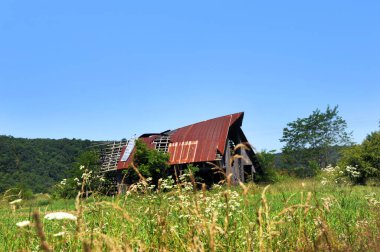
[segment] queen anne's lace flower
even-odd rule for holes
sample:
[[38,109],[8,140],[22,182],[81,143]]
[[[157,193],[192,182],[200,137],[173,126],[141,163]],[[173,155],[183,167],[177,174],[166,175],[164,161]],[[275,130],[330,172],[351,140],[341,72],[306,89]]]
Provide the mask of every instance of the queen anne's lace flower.
[[27,220],[26,220],[24,221],[23,221],[16,223],[16,226],[21,227],[23,227],[30,226],[31,222]]
[[349,175],[350,176],[354,178],[359,178],[361,175],[360,170],[359,172],[357,167],[349,166],[347,166],[346,169],[346,171]]
[[56,237],[59,237],[64,235],[66,233],[62,231],[62,232],[57,233],[52,236]]
[[50,220],[61,220],[66,219],[75,221],[78,218],[74,215],[69,213],[61,212],[56,212],[52,213],[46,214],[44,218]]
[[67,179],[64,179],[59,183],[64,186],[65,184],[66,186],[67,180]]
[[11,205],[14,205],[22,202],[22,199],[17,199],[8,203]]

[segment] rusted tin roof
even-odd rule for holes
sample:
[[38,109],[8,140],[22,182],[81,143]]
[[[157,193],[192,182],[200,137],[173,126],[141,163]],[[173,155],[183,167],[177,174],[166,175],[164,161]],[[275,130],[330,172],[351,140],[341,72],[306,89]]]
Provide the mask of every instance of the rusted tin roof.
[[[158,134],[144,134],[139,138],[151,148],[155,148],[156,144],[153,142],[164,135],[168,135],[170,139],[168,150],[171,165],[191,163],[216,161],[217,154],[223,155],[225,150],[227,137],[231,126],[241,127],[244,114],[245,113],[241,112],[204,121],[180,128],[172,131],[168,131]],[[133,150],[126,162],[119,161],[118,165],[118,169],[123,169],[128,168],[132,161],[134,152]],[[122,157],[125,151],[124,148],[120,156]]]

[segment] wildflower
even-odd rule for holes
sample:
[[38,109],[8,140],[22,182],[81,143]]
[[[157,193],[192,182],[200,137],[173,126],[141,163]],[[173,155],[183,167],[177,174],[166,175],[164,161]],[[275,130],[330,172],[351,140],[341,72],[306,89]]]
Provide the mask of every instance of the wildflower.
[[11,202],[9,202],[10,205],[14,205],[19,203],[22,202],[22,199],[17,199]]
[[326,198],[321,198],[323,201],[323,205],[325,209],[329,212],[331,207],[334,203],[335,200],[334,199],[329,197],[324,197]]
[[64,235],[66,233],[62,231],[63,232],[60,232],[52,235],[55,237],[59,237]]
[[355,167],[351,166],[347,166],[346,169],[346,171],[349,175],[350,176],[354,178],[358,178],[362,175],[361,174],[358,170],[357,166]]
[[82,185],[82,182],[78,179],[80,178],[74,178],[75,183],[76,182],[78,186]]
[[91,177],[92,171],[87,171],[87,170],[81,175],[83,176],[81,176],[83,180],[89,180]]
[[63,179],[60,183],[62,185],[66,185],[67,179]]
[[321,183],[322,185],[326,185],[328,182],[328,180],[327,179],[323,177]]
[[360,227],[368,227],[368,223],[369,224],[367,220],[357,220],[356,224],[354,225],[359,228]]
[[16,223],[16,226],[20,227],[20,228],[28,226],[30,226],[31,222],[27,220],[25,221],[23,221]]
[[46,214],[44,218],[50,220],[64,220],[62,219],[75,220],[73,221],[77,220],[77,217],[69,213],[61,212],[56,212],[52,213]]
[[218,184],[214,184],[212,187],[212,189],[222,189],[222,186]]
[[78,168],[81,170],[83,170],[85,167],[86,166],[82,165]]
[[340,168],[337,166],[338,167],[333,167],[330,163],[328,166],[322,169],[322,171],[324,171],[328,173],[331,173]]
[[376,197],[376,194],[375,193],[371,193],[367,195],[365,195],[365,199],[367,199],[367,200],[370,205],[375,205],[373,206],[380,205],[380,201],[376,199],[375,195]]

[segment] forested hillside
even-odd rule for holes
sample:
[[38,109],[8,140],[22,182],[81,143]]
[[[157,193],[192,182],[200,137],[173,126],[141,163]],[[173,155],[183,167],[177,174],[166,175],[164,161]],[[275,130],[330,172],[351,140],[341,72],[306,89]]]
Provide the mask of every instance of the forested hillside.
[[12,188],[30,189],[34,192],[46,192],[52,185],[61,180],[69,173],[70,169],[74,169],[77,166],[76,159],[80,153],[90,148],[93,142],[88,140],[68,139],[34,139],[16,138],[8,136],[0,136],[0,192]]

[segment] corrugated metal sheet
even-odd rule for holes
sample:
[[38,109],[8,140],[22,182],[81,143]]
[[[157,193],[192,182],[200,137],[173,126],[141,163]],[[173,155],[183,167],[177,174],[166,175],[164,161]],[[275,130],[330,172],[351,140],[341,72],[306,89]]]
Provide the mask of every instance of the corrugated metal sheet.
[[[201,122],[177,129],[170,136],[170,142],[168,152],[170,155],[170,165],[212,161],[215,161],[217,153],[224,154],[226,142],[229,130],[232,125],[236,123],[239,128],[241,126],[244,114],[243,112],[216,118]],[[155,148],[154,140],[161,136],[158,134],[153,134],[149,136],[145,134],[140,139],[146,143],[151,148]],[[134,150],[126,162],[119,162],[118,169],[123,169],[128,167],[133,159]],[[121,156],[123,156],[125,150],[123,150]]]

